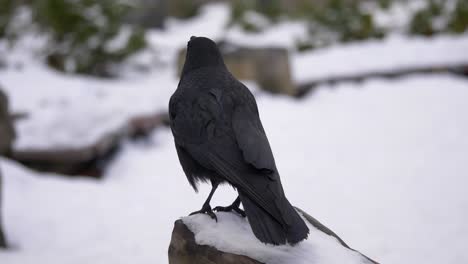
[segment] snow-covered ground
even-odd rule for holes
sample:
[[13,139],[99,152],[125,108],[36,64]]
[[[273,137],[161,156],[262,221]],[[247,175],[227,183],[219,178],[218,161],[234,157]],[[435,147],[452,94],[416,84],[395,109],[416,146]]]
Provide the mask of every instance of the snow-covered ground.
[[[468,126],[467,118],[468,81],[447,75],[417,76],[396,80],[371,80],[360,85],[346,84],[323,89],[299,102],[287,97],[263,95],[258,102],[263,122],[271,143],[283,181],[286,193],[292,203],[303,209],[327,225],[353,247],[383,263],[464,263],[468,261],[466,246],[468,242],[468,197],[465,192],[468,181]],[[128,143],[111,165],[103,181],[84,179],[71,180],[55,175],[38,175],[11,161],[1,160],[4,176],[4,208],[5,226],[9,240],[15,247],[13,251],[0,253],[1,263],[166,263],[168,246],[173,223],[178,218],[200,208],[209,190],[208,185],[203,185],[199,195],[195,194],[186,181],[177,159],[169,129],[155,132],[150,143]],[[229,204],[236,196],[231,187],[218,190],[214,197],[213,205]]]
[[[468,228],[468,196],[466,192],[468,179],[468,80],[448,75],[415,75],[406,78],[390,80],[374,79],[361,83],[319,87],[315,93],[299,101],[287,97],[262,94],[258,99],[261,116],[276,158],[286,193],[291,202],[326,224],[346,241],[350,246],[383,263],[468,263]],[[81,178],[71,179],[58,175],[35,173],[6,158],[0,161],[4,177],[3,216],[8,239],[14,249],[0,253],[0,263],[14,264],[45,263],[167,263],[167,251],[173,223],[176,219],[200,208],[210,187],[203,185],[200,194],[195,194],[187,182],[178,162],[169,129],[154,132],[149,142],[127,142],[108,169],[102,181]],[[204,35],[216,39],[223,37],[245,43],[264,45],[271,43],[291,49],[292,41],[302,31],[300,23],[285,23],[257,35],[250,35],[235,28],[225,29],[229,10],[224,5],[213,5],[189,22],[171,20],[166,30],[149,32],[148,39],[160,62],[152,64],[153,52],[140,54],[135,60],[148,62],[153,66],[148,73],[129,76],[113,81],[58,74],[37,63],[27,46],[11,52],[6,58],[24,66],[0,69],[0,84],[8,93],[14,111],[32,113],[29,118],[16,124],[19,136],[15,148],[79,147],[94,141],[102,135],[122,125],[131,115],[166,110],[168,99],[178,82],[174,64],[176,51],[184,45],[191,35]],[[352,74],[371,70],[375,71],[422,65],[467,62],[468,37],[464,35],[457,37],[444,36],[431,39],[413,39],[395,36],[383,41],[335,46],[314,53],[292,54],[293,75],[298,82],[340,74]],[[226,187],[217,191],[212,205],[226,205],[236,197],[232,188]],[[275,43],[275,35],[281,35]]]

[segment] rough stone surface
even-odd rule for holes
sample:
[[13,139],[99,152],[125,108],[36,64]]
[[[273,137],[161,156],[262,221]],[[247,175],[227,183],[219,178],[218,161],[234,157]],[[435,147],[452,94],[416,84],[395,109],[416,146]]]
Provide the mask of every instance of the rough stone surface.
[[288,50],[281,48],[264,48],[259,50],[246,50],[256,59],[256,73],[257,77],[256,80],[261,87],[274,93],[282,93],[290,95],[295,95],[295,89],[291,78]]
[[[284,48],[270,47],[253,48],[249,47],[243,47],[223,42],[218,44],[221,50],[226,65],[232,74],[239,80],[249,80],[254,81],[263,89],[275,93],[280,93],[290,95],[295,95],[296,90],[292,80],[290,66],[288,51]],[[179,74],[181,71],[185,61],[186,50],[184,48],[179,54]]]
[[5,155],[10,151],[12,143],[15,137],[15,134],[11,118],[9,114],[8,107],[8,98],[0,88],[0,155]]
[[198,245],[195,241],[194,235],[182,221],[178,219],[175,223],[169,248],[169,264],[243,264],[260,264],[262,263],[248,257],[240,255],[237,255],[220,251],[213,247],[204,245]]

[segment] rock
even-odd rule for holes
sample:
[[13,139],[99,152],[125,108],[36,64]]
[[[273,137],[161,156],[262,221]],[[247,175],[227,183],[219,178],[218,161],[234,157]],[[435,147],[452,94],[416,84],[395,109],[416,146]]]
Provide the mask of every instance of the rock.
[[9,113],[8,108],[8,98],[0,88],[0,155],[6,154],[10,151],[13,141],[15,138],[15,132],[13,126],[12,120]]
[[10,157],[26,166],[40,171],[57,173],[72,176],[76,175],[100,178],[107,164],[112,158],[119,148],[122,141],[126,138],[137,138],[146,136],[152,131],[158,127],[166,124],[168,117],[167,113],[161,113],[158,112],[149,114],[137,116],[129,119],[126,125],[110,133],[104,135],[91,145],[75,148],[45,149],[12,149]]
[[2,173],[0,169],[0,248],[6,248],[6,241],[3,230],[2,226]]
[[[296,90],[292,80],[290,66],[288,49],[276,47],[244,47],[224,42],[218,44],[222,53],[226,65],[232,74],[239,80],[251,80],[256,82],[263,89],[273,93],[280,93],[290,95],[295,95]],[[184,48],[179,54],[179,73],[181,72],[185,59],[186,50]]]
[[148,136],[148,134],[158,127],[164,125],[169,126],[169,117],[168,113],[155,113],[157,114],[152,114],[137,116],[132,118],[129,123],[131,130],[130,135],[135,138]]
[[245,57],[254,56],[256,65],[256,80],[260,87],[274,93],[281,93],[291,95],[295,95],[295,90],[290,71],[289,57],[287,49],[282,48],[263,48],[259,50],[251,49],[247,50],[248,55]]
[[219,263],[228,264],[260,264],[262,263],[248,257],[224,252],[220,251],[213,247],[205,245],[198,245],[195,241],[194,233],[180,220],[177,220],[174,225],[171,241],[169,248],[169,264],[215,264]]
[[300,209],[296,208],[308,225],[310,230],[308,239],[293,246],[287,245],[279,246],[267,245],[260,242],[254,235],[247,220],[233,213],[217,213],[218,223],[205,215],[201,214],[185,217],[175,222],[169,249],[169,264],[180,264],[191,263],[195,264],[204,263],[214,264],[219,263],[267,263],[276,264],[285,263],[298,264],[307,263],[326,264],[333,263],[366,264],[375,264],[376,262],[350,247],[339,237],[335,233],[315,219]]

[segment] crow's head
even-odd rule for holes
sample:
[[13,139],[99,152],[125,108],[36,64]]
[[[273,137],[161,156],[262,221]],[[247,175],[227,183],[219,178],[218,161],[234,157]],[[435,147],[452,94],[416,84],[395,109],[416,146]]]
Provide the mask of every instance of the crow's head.
[[215,42],[208,38],[204,37],[198,37],[192,36],[189,41],[187,45],[187,52],[186,59],[182,74],[184,74],[196,69],[203,67],[225,67],[221,54]]

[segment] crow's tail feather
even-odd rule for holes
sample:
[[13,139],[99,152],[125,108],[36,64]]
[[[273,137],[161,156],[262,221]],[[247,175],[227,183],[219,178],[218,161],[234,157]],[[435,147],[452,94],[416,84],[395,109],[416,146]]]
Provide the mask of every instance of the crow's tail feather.
[[308,228],[302,219],[286,198],[284,202],[285,207],[282,211],[286,223],[281,223],[260,207],[243,192],[239,190],[239,194],[247,216],[251,227],[256,237],[264,243],[278,245],[284,244],[287,242],[291,244],[295,244],[307,238],[309,232]]

